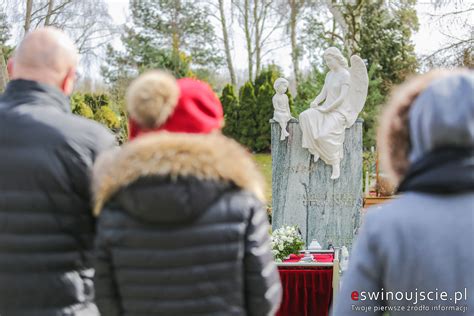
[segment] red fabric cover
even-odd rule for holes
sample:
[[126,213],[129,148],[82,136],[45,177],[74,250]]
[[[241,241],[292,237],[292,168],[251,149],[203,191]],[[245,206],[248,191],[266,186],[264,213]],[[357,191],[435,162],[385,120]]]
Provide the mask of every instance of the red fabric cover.
[[332,268],[322,268],[294,269],[285,268],[279,270],[283,288],[283,296],[282,303],[276,316],[328,316],[330,306],[332,299]]
[[[322,253],[320,254],[313,254],[313,256],[316,260],[318,262],[333,262],[334,258],[334,254],[332,253]],[[289,258],[289,259],[284,260],[284,262],[289,263],[295,262],[299,262],[304,256],[304,254],[300,254],[296,255],[297,254],[291,254]]]
[[142,129],[134,120],[130,119],[129,124],[129,138],[132,139],[144,133],[152,132],[165,131],[179,133],[197,133],[206,134],[223,127],[223,110],[219,99],[209,85],[200,81],[188,78],[184,78],[177,81],[180,91],[180,96],[176,107],[174,111],[165,123],[159,127],[151,129]]
[[[283,288],[283,298],[281,306],[277,316],[327,316],[332,299],[332,268],[328,267],[279,267],[280,275]],[[319,262],[333,262],[334,258],[334,253],[313,254],[313,257]],[[292,254],[285,262],[289,263],[293,262],[295,263],[300,261],[304,254]]]

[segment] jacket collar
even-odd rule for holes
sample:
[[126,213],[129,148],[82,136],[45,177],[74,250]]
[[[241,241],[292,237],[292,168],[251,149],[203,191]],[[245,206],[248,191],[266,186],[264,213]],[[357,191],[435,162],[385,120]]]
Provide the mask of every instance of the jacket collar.
[[265,187],[263,178],[252,158],[251,154],[236,142],[220,134],[187,134],[160,132],[142,136],[125,145],[120,149],[102,154],[94,165],[92,189],[95,195],[95,204],[94,208],[96,215],[106,202],[117,192],[142,177],[151,176],[169,176],[173,180],[183,177],[191,176],[201,180],[207,180],[231,183],[242,189],[249,191],[262,201],[265,201]]
[[464,192],[474,191],[474,148],[450,147],[444,147],[435,150],[427,154],[410,166],[408,171],[398,188],[398,192],[403,192],[412,191],[439,194],[461,193]]
[[9,82],[4,93],[3,98],[6,100],[10,100],[17,104],[22,104],[34,101],[39,100],[46,105],[53,106],[64,112],[69,113],[71,112],[69,98],[58,89],[56,87],[34,81],[21,79],[17,79]]

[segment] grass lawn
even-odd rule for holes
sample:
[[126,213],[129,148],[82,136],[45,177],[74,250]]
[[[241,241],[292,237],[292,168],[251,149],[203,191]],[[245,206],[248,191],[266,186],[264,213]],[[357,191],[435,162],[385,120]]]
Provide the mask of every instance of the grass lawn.
[[262,172],[265,178],[267,187],[267,200],[269,204],[271,204],[272,192],[272,163],[271,154],[269,153],[265,153],[263,154],[255,154],[254,157]]

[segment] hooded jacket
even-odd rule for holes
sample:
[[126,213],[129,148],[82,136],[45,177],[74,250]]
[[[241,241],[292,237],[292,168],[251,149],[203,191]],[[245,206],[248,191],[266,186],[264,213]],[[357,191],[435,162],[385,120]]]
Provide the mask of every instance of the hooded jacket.
[[[474,203],[474,78],[472,71],[454,75],[450,74],[431,80],[428,87],[416,97],[407,110],[401,110],[403,103],[392,104],[391,112],[408,116],[404,126],[398,124],[399,128],[408,127],[408,133],[402,132],[396,137],[384,139],[386,148],[396,149],[392,142],[399,142],[408,134],[408,143],[402,144],[399,149],[407,148],[406,163],[392,157],[395,172],[405,169],[399,189],[400,196],[393,201],[368,211],[351,255],[348,270],[342,279],[341,291],[336,298],[333,312],[334,316],[355,315],[381,315],[388,310],[391,315],[471,315],[474,311]],[[396,136],[393,129],[381,134]],[[399,91],[401,100],[405,99],[404,91]],[[408,88],[412,89],[416,81],[408,83]],[[400,118],[395,115],[390,120],[395,121]]]
[[269,226],[263,203],[263,181],[250,156],[241,146],[224,136],[215,134],[203,135],[160,132],[142,136],[124,146],[121,151],[102,156],[94,167],[94,191],[96,195],[96,210],[100,212],[98,229],[96,277],[97,303],[103,316],[128,315],[190,316],[195,315],[273,315],[281,300],[281,287],[278,273],[270,250],[269,237]]
[[94,221],[89,185],[91,168],[96,156],[105,149],[115,145],[114,136],[98,123],[70,114],[69,99],[54,87],[27,80],[14,80],[9,83],[5,92],[0,98],[0,316],[99,315],[93,300],[93,270],[89,254],[93,247],[94,231]]

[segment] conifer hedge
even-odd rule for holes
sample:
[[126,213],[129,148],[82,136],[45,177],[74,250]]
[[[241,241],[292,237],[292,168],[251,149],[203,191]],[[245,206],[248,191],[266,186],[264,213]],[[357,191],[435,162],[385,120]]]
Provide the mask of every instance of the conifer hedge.
[[122,110],[117,113],[113,103],[110,99],[109,95],[104,93],[84,93],[76,92],[71,97],[71,109],[73,113],[96,121],[104,125],[117,135],[117,138],[120,144],[127,138],[127,120]]
[[[281,76],[281,71],[275,66],[271,65],[264,69],[256,78],[254,82],[247,81],[240,89],[238,98],[235,92],[235,88],[230,84],[224,87],[220,99],[224,109],[225,121],[224,134],[235,139],[253,151],[258,152],[265,152],[270,150],[271,142],[271,129],[269,121],[273,116],[273,109],[272,98],[275,93],[273,86],[274,81]],[[293,107],[293,101],[290,93],[288,93],[291,111]]]

